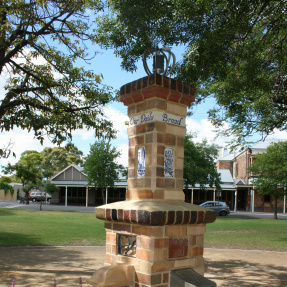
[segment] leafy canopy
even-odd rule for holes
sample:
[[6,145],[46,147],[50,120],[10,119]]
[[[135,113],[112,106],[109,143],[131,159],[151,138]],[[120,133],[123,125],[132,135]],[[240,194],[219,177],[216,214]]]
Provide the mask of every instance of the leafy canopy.
[[76,146],[72,144],[67,144],[64,148],[60,147],[54,147],[52,148],[48,147],[44,149],[41,153],[42,158],[41,163],[41,167],[43,171],[43,177],[48,178],[57,172],[61,171],[62,170],[71,164],[81,165],[83,162],[82,155],[83,157],[83,152],[79,150]]
[[275,200],[275,205],[274,216],[277,220],[277,200],[282,198],[286,192],[287,182],[287,141],[274,143],[268,147],[266,153],[256,155],[254,162],[248,169],[252,174],[254,176],[259,177],[255,179],[253,181],[254,188],[261,194],[271,195]]
[[[103,10],[103,3],[99,0],[90,1],[80,0],[43,0],[39,1],[33,0],[2,0],[0,7],[0,76],[6,80],[5,92],[0,95],[0,131],[9,131],[17,127],[33,132],[36,138],[42,142],[45,135],[54,143],[59,143],[72,138],[72,131],[85,127],[95,129],[97,135],[112,136],[113,132],[111,123],[104,118],[102,107],[113,99],[111,88],[102,85],[101,76],[83,68],[83,64],[87,63],[97,54],[86,46],[96,42],[96,33],[92,21],[97,13]],[[0,157],[7,155],[2,149]]]
[[20,180],[23,185],[24,188],[26,184],[30,184],[35,185],[38,181],[42,179],[41,160],[41,154],[38,152],[33,150],[29,150],[22,153],[20,159],[15,165],[11,165],[10,163],[5,167],[3,168],[3,172],[6,174],[13,174]]
[[184,176],[183,174],[185,188],[199,184],[200,189],[204,189],[208,186],[218,188],[219,190],[221,181],[215,165],[215,160],[218,153],[217,146],[213,144],[208,146],[206,138],[202,143],[193,143],[193,135],[189,134],[185,136],[184,149]]
[[197,103],[212,95],[217,99],[217,107],[210,111],[210,117],[215,125],[220,128],[226,120],[230,123],[230,129],[223,130],[226,135],[234,134],[238,142],[243,143],[253,132],[258,132],[265,136],[271,133],[276,129],[287,130],[287,99],[286,88],[287,60],[286,56],[287,48],[287,10],[286,1],[245,0],[241,1],[209,0],[166,0],[162,1],[152,0],[148,1],[142,0],[107,0],[109,10],[98,19],[99,33],[97,38],[103,47],[114,49],[116,55],[122,58],[122,67],[129,71],[136,71],[136,63],[142,56],[146,48],[161,46],[184,45],[186,49],[182,59],[177,64],[176,76],[179,79],[196,86],[197,94],[196,99]]
[[104,202],[104,190],[108,187],[114,187],[114,182],[118,180],[119,176],[119,172],[123,170],[122,166],[115,161],[120,156],[120,152],[116,148],[111,145],[110,141],[103,139],[96,141],[96,142],[90,146],[90,152],[85,159],[83,167],[84,167],[83,171],[86,175],[88,180],[88,184],[93,186],[97,189],[102,189],[103,200]]

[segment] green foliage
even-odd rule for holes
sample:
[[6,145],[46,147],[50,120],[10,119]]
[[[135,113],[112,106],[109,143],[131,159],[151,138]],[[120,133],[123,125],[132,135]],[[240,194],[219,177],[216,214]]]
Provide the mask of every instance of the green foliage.
[[0,179],[0,183],[9,183],[13,182],[11,178],[12,177],[2,176]]
[[38,181],[42,179],[41,162],[41,155],[39,152],[31,150],[32,151],[26,151],[22,153],[19,161],[14,165],[9,164],[2,169],[5,174],[14,174],[16,178],[20,179],[20,180],[23,185],[23,190],[25,194],[27,204],[29,204],[29,191],[37,185]]
[[83,154],[83,152],[79,150],[76,146],[72,144],[67,144],[64,148],[60,147],[56,147],[52,148],[48,147],[44,149],[41,153],[42,157],[41,166],[43,173],[44,178],[48,178],[57,172],[61,171],[62,170],[71,164],[81,165],[83,162],[82,158]]
[[283,130],[287,128],[286,83],[287,66],[286,55],[287,50],[286,23],[287,17],[286,2],[274,0],[268,1],[254,0],[248,1],[202,0],[171,0],[163,1],[127,0],[123,1],[109,0],[108,4],[109,10],[98,19],[98,34],[97,38],[103,47],[115,49],[115,54],[122,58],[122,66],[128,71],[134,71],[136,67],[136,61],[141,59],[146,48],[161,46],[184,45],[186,49],[182,60],[177,63],[176,75],[178,79],[196,86],[197,93],[196,102],[200,102],[209,96],[215,96],[218,105],[210,111],[210,118],[216,126],[220,129],[226,120],[230,124],[230,128],[223,131],[225,135],[234,135],[239,143],[243,143],[248,136],[256,131],[264,135],[270,134],[276,128]]
[[192,141],[193,137],[191,134],[185,135],[184,152],[184,176],[183,174],[185,188],[188,188],[188,186],[195,186],[195,184],[199,184],[201,189],[205,189],[205,185],[212,187],[220,188],[220,176],[217,171],[215,164],[215,160],[218,153],[217,146],[213,144],[208,146],[206,138],[202,143],[195,143]]
[[53,192],[57,192],[61,189],[59,187],[49,182],[45,182],[44,184],[44,188],[45,192],[49,193],[50,194],[55,193]]
[[114,182],[118,180],[119,174],[123,167],[117,163],[116,164],[116,159],[119,157],[120,153],[115,147],[112,147],[110,141],[102,139],[90,146],[90,153],[85,159],[83,172],[87,175],[88,180],[88,184],[93,186],[97,189],[101,189],[103,198],[103,203],[105,203],[104,191],[106,187],[110,187],[114,186]]
[[[59,143],[72,138],[72,131],[86,127],[95,129],[97,135],[113,136],[112,124],[104,118],[102,107],[113,99],[111,88],[101,84],[101,75],[96,75],[90,70],[82,68],[83,64],[93,58],[96,53],[88,49],[87,44],[95,42],[97,38],[91,21],[98,12],[102,11],[103,5],[101,1],[69,0],[54,1],[50,0],[37,1],[13,0],[2,0],[0,7],[0,77],[6,77],[5,93],[0,97],[0,131],[9,131],[16,127],[34,132],[34,137],[43,142],[45,134],[54,143]],[[10,152],[3,147],[0,151],[0,157],[6,156]]]
[[14,192],[14,188],[7,183],[5,182],[0,182],[0,190],[4,190],[5,197],[8,193],[9,191],[10,193],[13,197]]
[[249,172],[251,172],[253,176],[259,176],[253,182],[254,188],[261,194],[266,194],[271,196],[275,199],[274,218],[277,219],[277,200],[282,198],[286,192],[287,182],[287,142],[278,142],[270,145],[267,149],[266,153],[256,155],[254,162],[249,168]]

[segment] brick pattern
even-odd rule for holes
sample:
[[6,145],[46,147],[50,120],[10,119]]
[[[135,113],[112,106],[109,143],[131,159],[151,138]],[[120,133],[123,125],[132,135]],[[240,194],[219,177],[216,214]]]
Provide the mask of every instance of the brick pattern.
[[[125,209],[114,209],[106,208],[106,209],[101,210],[105,212],[97,212],[96,217],[100,219],[112,222],[132,223],[142,225],[156,226],[173,225],[211,223],[215,221],[216,217],[216,213],[210,210],[200,211],[194,211],[190,210],[180,211],[179,210],[173,211],[169,210],[163,211],[133,210]],[[124,231],[130,232],[131,230],[129,229]],[[122,225],[127,227],[128,229],[128,225]],[[121,224],[116,226],[122,226]]]
[[[126,200],[137,199],[154,199],[177,200],[184,201],[183,184],[182,175],[183,177],[184,151],[184,137],[186,133],[186,127],[178,126],[156,121],[128,127],[129,142],[128,189],[126,196]],[[194,89],[191,87],[160,75],[152,75],[128,84],[122,87],[121,92],[121,99],[128,107],[128,115],[131,117],[153,111],[161,111],[181,117],[185,119],[187,112],[187,103],[180,100],[183,94],[189,97],[190,103],[193,101]],[[173,148],[175,152],[174,161],[174,178],[164,178],[164,153],[165,147],[169,147]],[[145,147],[146,154],[145,165],[145,178],[137,178],[137,153],[139,147]],[[173,93],[178,93],[178,100],[171,101],[169,95],[176,95]],[[137,100],[126,100],[135,96]],[[138,96],[139,91],[142,96],[140,101]]]
[[[123,224],[106,222],[106,240],[107,244],[106,253],[106,264],[110,264],[119,262],[132,264],[135,266],[136,274],[135,279],[136,281],[135,286],[143,287],[154,286],[154,287],[169,286],[170,271],[179,268],[191,268],[203,276],[205,264],[203,257],[203,236],[206,230],[205,224],[186,225],[178,226],[140,226],[136,224]],[[117,246],[118,234],[125,234],[125,230],[130,230],[130,234],[137,236],[137,241],[136,252],[131,256],[123,256],[118,254]],[[184,250],[184,253],[180,253],[179,250]],[[181,244],[175,244],[179,242]]]
[[127,84],[121,87],[120,92],[120,101],[124,103],[124,105],[128,106],[132,104],[140,102],[154,97],[158,98],[165,99],[171,102],[178,103],[188,106],[195,100],[195,88],[192,86],[182,82],[157,74],[153,74],[140,79],[133,82]]
[[[106,236],[106,265],[119,262],[133,264],[135,268],[135,286],[142,287],[170,287],[170,271],[177,268],[191,268],[200,274],[204,275],[203,242],[203,236],[206,230],[205,225],[216,220],[216,212],[200,208],[196,208],[184,203],[183,182],[184,147],[185,127],[174,125],[166,122],[156,121],[132,125],[128,127],[129,143],[128,186],[126,197],[127,201],[121,204],[115,203],[96,208],[96,217],[105,220]],[[195,91],[194,87],[166,77],[155,74],[140,79],[121,87],[120,99],[128,108],[128,114],[130,118],[155,111],[159,111],[185,119],[187,112],[187,108],[194,100]],[[136,236],[136,248],[132,250],[130,256],[124,256],[118,253],[118,234]],[[164,155],[165,147],[170,147],[174,149],[174,176],[170,178],[164,176]],[[143,178],[137,175],[138,147],[145,147],[145,174]]]

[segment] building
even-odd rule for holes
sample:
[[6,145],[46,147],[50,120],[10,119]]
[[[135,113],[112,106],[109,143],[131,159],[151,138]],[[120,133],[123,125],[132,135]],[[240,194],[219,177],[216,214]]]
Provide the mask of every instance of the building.
[[[224,156],[217,161],[216,165],[218,170],[229,170],[232,177],[234,181],[235,193],[235,201],[234,210],[259,211],[273,211],[274,207],[274,202],[273,198],[267,195],[260,195],[254,190],[253,181],[257,176],[253,175],[248,172],[248,167],[255,161],[256,155],[261,153],[265,153],[267,148],[271,143],[278,142],[284,140],[266,140],[264,141],[260,141],[250,147],[246,147],[243,151],[230,153]],[[286,210],[286,197],[284,200],[278,202],[278,211],[281,212]]]
[[204,190],[200,189],[199,185],[195,185],[194,187],[190,187],[186,190],[184,190],[185,194],[185,201],[194,204],[198,205],[206,201],[213,201],[218,200],[226,202],[232,210],[235,204],[235,193],[236,189],[235,188],[234,181],[229,170],[227,169],[221,169],[217,171],[220,173],[221,181],[221,189],[217,190],[213,187],[206,185],[204,188]]
[[[59,187],[59,192],[53,193],[52,196],[52,203],[58,203],[66,205],[74,205],[72,204],[80,205],[93,206],[103,204],[103,199],[102,195],[101,190],[95,190],[92,186],[88,186],[87,177],[83,172],[83,168],[77,165],[71,164],[63,170],[51,178],[51,183]],[[127,179],[120,174],[120,180],[114,183],[114,187],[108,188],[106,189],[106,193],[108,199],[108,203],[118,201],[125,200],[125,195],[127,184]]]
[[[185,197],[185,201],[194,204],[200,204],[206,201],[213,200],[225,201],[229,206],[231,210],[238,211],[267,211],[272,212],[274,208],[274,201],[272,197],[258,194],[253,186],[253,180],[257,177],[247,172],[248,168],[254,161],[257,154],[266,152],[267,147],[273,142],[276,142],[280,140],[265,140],[257,143],[239,152],[230,153],[222,152],[223,157],[217,160],[216,165],[222,180],[221,189],[217,190],[213,187],[206,186],[203,191],[198,185],[184,189]],[[93,187],[89,186],[82,167],[72,164],[51,178],[52,182],[60,188],[59,192],[52,194],[52,203],[57,203],[67,205],[79,204],[89,206],[94,206],[103,204],[103,198],[101,190],[95,190]],[[125,196],[127,188],[127,178],[122,176],[119,181],[114,183],[114,187],[107,188],[105,196],[108,203],[125,200]],[[283,201],[278,201],[278,212],[286,212],[286,196]]]
[[[74,205],[72,204],[91,206],[99,205],[103,204],[103,198],[100,190],[96,190],[92,187],[88,185],[87,179],[84,173],[82,167],[72,164],[51,178],[51,182],[60,188],[59,192],[52,194],[52,203],[57,203],[67,205]],[[233,180],[229,170],[219,170],[222,182],[220,191],[216,191],[213,187],[206,186],[204,191],[200,190],[199,186],[189,187],[188,190],[184,190],[186,202],[197,204],[200,204],[208,200],[216,200],[219,198],[227,202],[231,206],[233,207],[235,202],[234,195],[235,189]],[[127,178],[122,176],[121,176],[119,181],[115,182],[114,187],[106,189],[108,203],[125,200],[125,195],[127,187]]]

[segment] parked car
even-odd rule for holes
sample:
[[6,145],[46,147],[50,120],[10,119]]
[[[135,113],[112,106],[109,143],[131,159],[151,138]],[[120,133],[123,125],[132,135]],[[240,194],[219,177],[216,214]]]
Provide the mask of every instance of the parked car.
[[216,201],[208,201],[201,204],[200,205],[200,206],[214,210],[217,212],[217,215],[224,216],[230,214],[230,210],[228,205],[224,202]]
[[[37,191],[35,192],[31,192],[30,196],[30,200],[32,200],[32,202],[43,201],[45,201],[46,197],[46,193],[45,192],[41,192]],[[47,202],[51,202],[50,201],[52,197],[51,195],[47,193]]]

